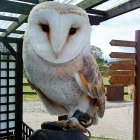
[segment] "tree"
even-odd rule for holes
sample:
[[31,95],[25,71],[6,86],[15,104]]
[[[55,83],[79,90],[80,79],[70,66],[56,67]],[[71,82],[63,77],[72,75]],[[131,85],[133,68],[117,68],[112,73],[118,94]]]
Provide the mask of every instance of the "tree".
[[91,46],[91,52],[95,57],[97,60],[102,58],[103,60],[102,56],[103,52],[102,51],[99,47],[93,46]]
[[94,56],[95,57],[100,70],[101,70],[102,73],[107,73],[109,69],[107,65],[107,60],[106,62],[102,56],[103,52],[102,51],[99,47],[93,46],[91,46],[91,52]]

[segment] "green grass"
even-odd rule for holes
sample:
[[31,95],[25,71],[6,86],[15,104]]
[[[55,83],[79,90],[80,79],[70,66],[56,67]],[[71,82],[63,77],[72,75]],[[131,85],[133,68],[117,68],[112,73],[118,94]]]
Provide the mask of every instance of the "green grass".
[[27,95],[23,95],[23,99],[26,100],[30,101],[33,100],[39,100],[39,99],[38,95],[34,95],[31,94]]
[[27,80],[26,77],[23,77],[23,81],[24,83],[28,81]]
[[110,77],[103,77],[103,81],[104,85],[109,85],[109,80],[108,82],[109,78]]
[[105,138],[95,137],[91,137],[90,140],[112,140],[114,139]]
[[130,95],[124,95],[124,100],[127,101],[132,101],[132,98],[131,100]]
[[[38,95],[34,94],[36,95],[32,94],[24,94],[23,97],[24,100],[39,100],[39,99]],[[23,86],[23,92],[36,92],[33,90],[31,90],[33,89],[29,86]],[[25,76],[23,79],[23,83],[27,83],[27,80]]]

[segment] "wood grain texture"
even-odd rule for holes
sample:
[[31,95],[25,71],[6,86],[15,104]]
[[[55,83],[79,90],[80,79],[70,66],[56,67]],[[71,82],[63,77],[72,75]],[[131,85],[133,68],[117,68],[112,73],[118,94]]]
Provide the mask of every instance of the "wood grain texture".
[[119,40],[112,40],[110,43],[111,46],[116,46],[129,47],[135,47],[136,46],[136,42],[135,41],[131,41]]
[[112,58],[126,58],[135,59],[135,53],[126,53],[116,52],[112,52],[112,54],[111,52],[109,56]]
[[108,67],[112,70],[135,70],[135,65],[130,64],[132,65],[120,64],[112,64]]
[[109,79],[109,83],[112,84],[124,84],[122,85],[127,86],[130,82],[132,84],[133,83],[134,85],[135,81],[135,77],[131,76],[113,76]]
[[109,71],[108,74],[110,76],[136,76],[135,71]]

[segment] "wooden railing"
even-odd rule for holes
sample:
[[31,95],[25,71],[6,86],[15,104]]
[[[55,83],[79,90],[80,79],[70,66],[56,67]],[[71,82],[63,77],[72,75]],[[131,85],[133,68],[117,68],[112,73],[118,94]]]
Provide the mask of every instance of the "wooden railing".
[[24,91],[24,87],[30,87],[29,83],[27,82],[25,83],[23,83],[23,94],[31,94],[35,95],[36,94],[35,90],[33,90],[29,92],[25,91],[27,92]]

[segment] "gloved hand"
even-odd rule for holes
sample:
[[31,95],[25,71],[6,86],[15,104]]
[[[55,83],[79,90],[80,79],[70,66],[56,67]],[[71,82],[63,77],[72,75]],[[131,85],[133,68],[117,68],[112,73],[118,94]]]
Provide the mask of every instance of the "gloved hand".
[[71,129],[65,130],[61,127],[57,125],[57,124],[53,122],[51,122],[45,123],[47,122],[44,123],[41,125],[42,129],[36,130],[32,135],[29,140],[88,140],[88,138],[84,133],[79,130]]

